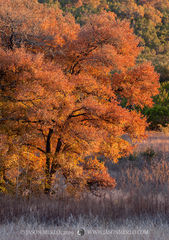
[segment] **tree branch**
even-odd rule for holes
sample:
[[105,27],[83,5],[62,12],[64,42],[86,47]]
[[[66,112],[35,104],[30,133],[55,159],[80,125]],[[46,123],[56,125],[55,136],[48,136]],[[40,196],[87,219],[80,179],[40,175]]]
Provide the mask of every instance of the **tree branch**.
[[22,145],[29,146],[35,148],[40,151],[44,153],[45,154],[47,153],[42,149],[38,147],[31,144],[24,144]]

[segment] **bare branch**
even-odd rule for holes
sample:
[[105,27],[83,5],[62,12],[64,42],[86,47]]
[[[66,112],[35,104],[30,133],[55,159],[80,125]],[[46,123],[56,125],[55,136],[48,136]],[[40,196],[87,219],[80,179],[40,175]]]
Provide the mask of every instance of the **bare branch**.
[[35,148],[40,151],[44,153],[45,154],[47,153],[42,149],[38,147],[33,145],[34,144],[24,144],[22,145],[29,146]]

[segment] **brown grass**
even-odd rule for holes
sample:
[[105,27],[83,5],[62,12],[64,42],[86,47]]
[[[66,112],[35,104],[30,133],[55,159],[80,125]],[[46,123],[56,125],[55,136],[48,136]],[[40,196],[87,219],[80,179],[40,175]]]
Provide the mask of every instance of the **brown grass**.
[[136,152],[142,152],[146,150],[147,148],[151,148],[154,149],[155,152],[159,152],[163,155],[165,155],[169,154],[169,135],[162,132],[158,132],[150,131],[152,132],[148,132],[148,138],[143,141],[142,143],[138,144],[137,149],[136,147]]

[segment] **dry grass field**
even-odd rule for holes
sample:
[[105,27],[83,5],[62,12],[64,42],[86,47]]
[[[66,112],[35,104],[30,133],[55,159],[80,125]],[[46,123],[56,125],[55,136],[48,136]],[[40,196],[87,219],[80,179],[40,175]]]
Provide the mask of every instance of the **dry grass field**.
[[169,135],[168,133],[164,134],[163,132],[153,132],[153,131],[148,133],[148,138],[138,145],[137,149],[136,150],[141,152],[147,149],[148,148],[153,148],[155,152],[160,152],[165,155],[165,154],[169,154]]
[[[39,224],[37,222],[31,223],[25,223],[22,219],[17,223],[13,223],[2,225],[0,227],[0,239],[5,240],[11,240],[15,239],[20,240],[47,240],[76,240],[80,239],[91,240],[168,240],[169,231],[168,224],[158,217],[159,218],[154,218],[132,219],[128,219],[122,223],[115,223],[112,221],[107,224],[101,222],[101,224],[97,218],[93,218],[93,220],[79,218],[79,221],[75,221],[70,217],[67,221],[62,223],[62,226]],[[84,235],[79,237],[78,233],[79,228],[84,230]]]

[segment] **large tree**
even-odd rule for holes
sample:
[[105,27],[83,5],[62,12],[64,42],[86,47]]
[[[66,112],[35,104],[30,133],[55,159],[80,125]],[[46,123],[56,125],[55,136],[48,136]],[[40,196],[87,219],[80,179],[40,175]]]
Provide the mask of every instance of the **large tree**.
[[[57,6],[53,8],[42,5],[35,1],[19,0],[5,2],[1,0],[0,15],[1,42],[0,55],[1,97],[1,131],[8,141],[3,140],[9,149],[5,151],[6,156],[11,152],[22,157],[22,149],[32,152],[36,155],[39,150],[41,159],[45,158],[45,192],[49,193],[51,189],[52,178],[57,171],[64,176],[67,183],[77,187],[82,186],[91,189],[93,185],[104,187],[115,187],[115,181],[109,175],[103,163],[98,160],[84,157],[101,154],[115,162],[132,150],[131,145],[122,138],[127,132],[133,141],[142,139],[145,135],[146,119],[134,110],[134,106],[152,105],[152,96],[158,93],[158,77],[150,63],[146,62],[136,65],[136,59],[141,50],[138,46],[139,42],[130,27],[128,22],[115,20],[114,14],[103,12],[99,15],[93,15],[83,27],[76,24],[72,16],[68,14],[64,16]],[[122,108],[121,103],[125,97],[127,101],[126,107]]]

